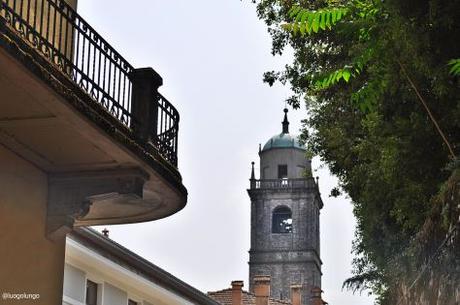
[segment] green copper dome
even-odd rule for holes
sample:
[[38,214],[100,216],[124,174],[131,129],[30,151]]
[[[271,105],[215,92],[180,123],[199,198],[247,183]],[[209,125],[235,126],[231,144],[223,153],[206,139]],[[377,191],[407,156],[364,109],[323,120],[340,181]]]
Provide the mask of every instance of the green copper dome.
[[286,133],[282,133],[272,137],[271,139],[266,142],[266,143],[263,147],[262,151],[265,151],[274,148],[292,148],[305,149],[299,142],[297,138],[290,135],[290,134]]
[[299,142],[297,138],[289,134],[289,123],[287,118],[287,114],[288,110],[284,109],[285,114],[284,116],[284,120],[282,123],[282,133],[274,136],[269,140],[266,143],[261,151],[262,152],[274,148],[295,148],[305,150],[305,149]]

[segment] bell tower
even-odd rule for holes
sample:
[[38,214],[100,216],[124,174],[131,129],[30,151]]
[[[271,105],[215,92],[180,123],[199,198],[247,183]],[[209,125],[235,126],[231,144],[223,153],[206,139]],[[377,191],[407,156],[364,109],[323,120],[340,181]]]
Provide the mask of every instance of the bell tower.
[[249,276],[250,290],[254,292],[254,277],[259,276],[270,276],[270,294],[273,298],[290,300],[291,286],[300,284],[302,305],[310,305],[312,287],[321,287],[321,273],[319,222],[320,209],[323,205],[316,180],[311,176],[311,160],[307,160],[305,148],[299,144],[297,138],[290,135],[287,114],[288,110],[284,108],[284,119],[282,123],[282,132],[272,137],[264,146],[259,148],[260,166],[260,179],[255,179],[254,162],[252,162],[249,195],[251,202],[251,244],[249,264]]

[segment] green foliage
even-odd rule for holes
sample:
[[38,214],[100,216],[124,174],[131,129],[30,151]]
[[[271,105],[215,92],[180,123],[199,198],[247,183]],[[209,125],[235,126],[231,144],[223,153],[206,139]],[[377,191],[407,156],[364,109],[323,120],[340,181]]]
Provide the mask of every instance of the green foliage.
[[455,75],[460,75],[460,59],[453,59],[449,61],[448,65],[452,66],[451,67],[450,70],[450,74]]
[[342,79],[343,81],[348,82],[352,74],[351,69],[350,67],[345,67],[332,72],[331,72],[322,77],[318,78],[315,83],[315,87],[320,90],[322,89],[326,89],[338,82]]
[[[356,255],[354,263],[355,278],[345,283],[351,287],[371,288],[381,304],[391,304],[395,285],[402,276],[414,274],[416,252],[409,251],[415,236],[424,224],[431,209],[430,201],[450,173],[444,169],[449,162],[448,152],[408,81],[407,74],[418,88],[457,153],[460,146],[460,87],[458,82],[459,60],[450,60],[460,55],[460,45],[451,42],[460,35],[460,28],[456,25],[460,17],[460,1],[422,0],[399,1],[395,0],[315,0],[258,0],[257,5],[258,16],[265,21],[273,40],[272,55],[282,54],[288,45],[293,51],[293,61],[283,70],[264,73],[264,80],[271,85],[276,82],[290,85],[293,95],[286,100],[295,108],[305,104],[309,112],[303,135],[313,152],[321,157],[340,181],[340,190],[334,189],[333,196],[345,191],[352,200],[357,221],[356,237],[353,248]],[[401,66],[408,72],[402,73]],[[337,18],[338,9],[342,14]]]
[[342,288],[345,288],[353,291],[354,292],[361,292],[366,289],[368,289],[367,283],[373,282],[374,281],[379,278],[379,274],[374,270],[372,270],[367,272],[356,275],[344,281]]
[[303,35],[304,34],[308,34],[317,33],[321,30],[331,30],[334,25],[342,19],[348,12],[348,8],[336,8],[324,9],[316,11],[311,11],[303,8],[299,6],[294,6],[289,10],[289,15],[293,20],[292,22],[283,24],[282,27],[286,30],[291,32],[295,34],[299,33]]

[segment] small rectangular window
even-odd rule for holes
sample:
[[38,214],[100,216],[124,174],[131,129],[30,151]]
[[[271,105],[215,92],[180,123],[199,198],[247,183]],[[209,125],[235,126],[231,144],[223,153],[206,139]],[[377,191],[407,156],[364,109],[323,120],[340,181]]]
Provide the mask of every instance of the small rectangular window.
[[278,177],[279,179],[286,178],[287,178],[288,174],[287,165],[278,165]]
[[128,305],[138,305],[138,303],[130,299],[128,301]]
[[88,305],[97,305],[97,293],[98,287],[97,283],[87,280],[86,291],[86,299],[85,304]]

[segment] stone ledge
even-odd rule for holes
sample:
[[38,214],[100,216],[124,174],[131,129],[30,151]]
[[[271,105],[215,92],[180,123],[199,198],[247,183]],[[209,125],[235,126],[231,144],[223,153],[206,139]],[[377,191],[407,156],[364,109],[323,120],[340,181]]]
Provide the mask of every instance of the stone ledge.
[[[123,210],[119,208],[120,203],[129,203],[133,199],[142,199],[143,195],[143,186],[146,180],[148,180],[148,175],[140,169],[135,168],[133,169],[121,169],[97,171],[64,173],[64,174],[49,175],[48,180],[48,190],[47,225],[46,232],[49,239],[56,240],[65,237],[65,234],[70,232],[77,221],[88,221],[93,225],[106,223],[106,219],[127,217],[127,210],[135,208],[129,206]],[[107,208],[102,210],[96,208],[102,201]]]

